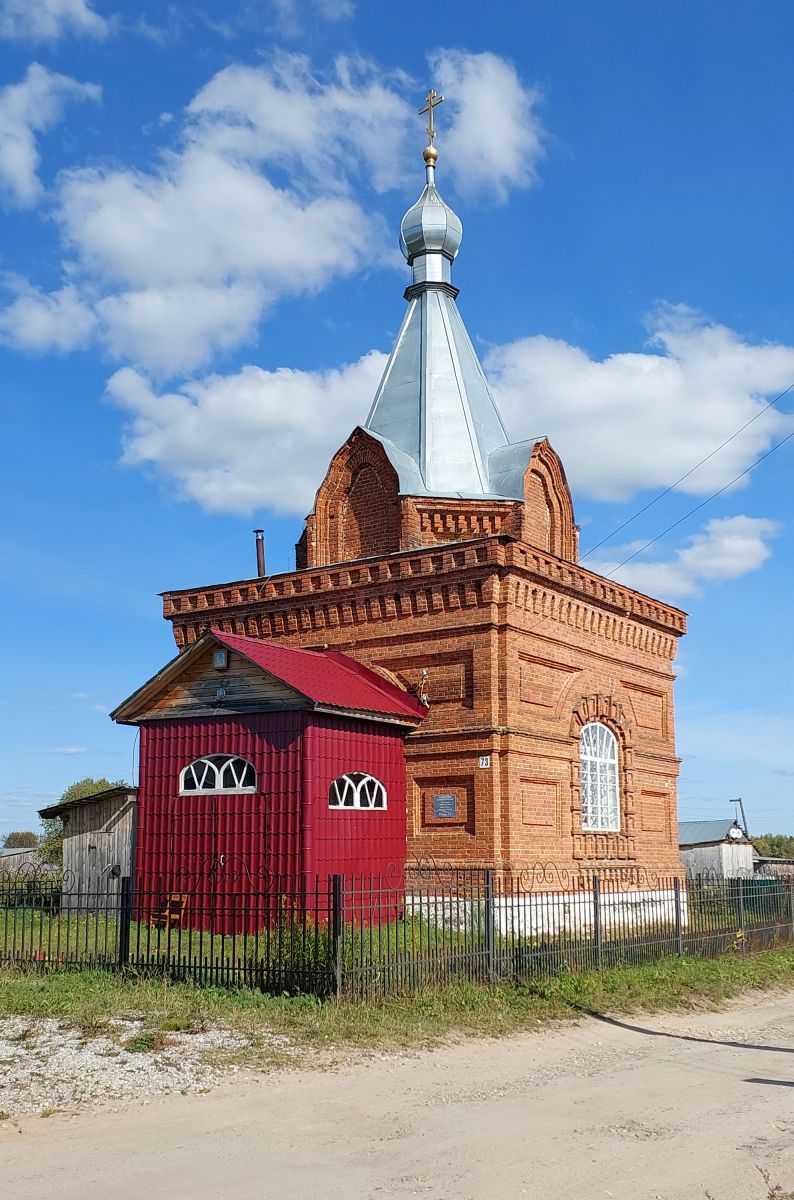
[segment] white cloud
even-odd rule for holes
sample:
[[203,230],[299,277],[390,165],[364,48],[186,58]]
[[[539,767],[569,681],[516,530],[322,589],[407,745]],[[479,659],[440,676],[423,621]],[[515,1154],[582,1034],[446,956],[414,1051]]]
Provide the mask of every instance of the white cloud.
[[66,236],[85,269],[91,269],[100,282],[133,288],[220,285],[244,279],[257,280],[272,293],[310,291],[338,272],[350,271],[362,262],[376,227],[367,213],[345,196],[322,196],[304,201],[288,188],[278,188],[250,166],[199,144],[178,155],[170,155],[161,174],[145,175],[127,170],[104,172],[92,169],[69,173],[64,182],[60,215]]
[[333,22],[352,17],[355,8],[353,0],[272,0],[272,6],[278,30],[285,36],[294,37],[303,31],[307,20],[311,21],[318,17]]
[[266,371],[250,365],[230,376],[212,376],[185,384],[177,391],[157,394],[142,374],[125,367],[109,380],[109,396],[130,418],[123,461],[137,465],[150,465],[167,478],[177,482],[181,496],[197,501],[209,511],[245,513],[264,506],[278,512],[306,514],[334,452],[366,413],[385,364],[385,356],[374,351],[355,363],[319,373],[285,369]]
[[0,340],[19,349],[36,352],[54,351],[65,352],[86,344],[91,339],[96,323],[93,312],[81,299],[74,285],[67,285],[49,295],[12,276],[7,282],[12,292],[16,293],[15,299],[0,312]]
[[102,91],[97,85],[81,83],[66,76],[54,73],[36,62],[29,66],[22,83],[7,85],[0,93],[0,188],[14,205],[25,208],[34,205],[43,191],[38,175],[39,154],[35,135],[51,128],[61,119],[65,105],[70,100],[99,100]]
[[0,37],[38,41],[54,41],[68,33],[82,34],[97,38],[104,38],[110,32],[110,22],[95,12],[91,0],[0,0]]
[[[114,357],[129,360],[165,375],[195,370],[219,351],[229,350],[247,340],[268,308],[283,297],[316,291],[334,278],[390,260],[393,241],[379,214],[352,194],[348,170],[367,169],[378,188],[394,182],[395,145],[404,136],[407,104],[376,79],[373,65],[339,62],[331,79],[318,83],[300,56],[282,56],[268,69],[232,67],[218,73],[190,104],[180,149],[168,151],[152,172],[91,168],[64,174],[57,217],[73,260],[70,275],[101,296],[95,307],[101,339]],[[370,114],[353,134],[358,109]],[[265,168],[286,174],[277,184],[265,173]]]
[[780,532],[780,525],[773,520],[737,515],[712,519],[706,525],[703,531],[692,536],[685,547],[676,551],[671,559],[663,561],[645,561],[640,557],[621,566],[622,560],[641,548],[643,543],[633,543],[618,550],[610,549],[611,562],[604,553],[584,564],[646,594],[672,599],[699,594],[705,584],[733,580],[758,569],[771,556],[769,541]]
[[418,182],[420,161],[417,153],[411,163],[409,138],[418,124],[412,105],[396,90],[408,86],[404,75],[385,72],[369,59],[338,57],[330,74],[317,76],[305,55],[281,53],[266,67],[231,66],[220,71],[200,90],[187,109],[196,123],[193,137],[215,152],[285,168],[294,186],[349,192],[352,180],[362,176],[379,193],[403,182],[412,165]]
[[158,288],[151,287],[107,297],[97,304],[97,312],[102,319],[104,328],[103,337],[114,357],[145,363],[167,375],[195,368],[216,353],[236,346],[252,334],[264,306],[263,290],[254,284],[239,283],[210,286],[197,284]]
[[61,756],[66,756],[68,757],[81,755],[88,752],[88,748],[81,746],[60,746],[52,748],[40,749],[29,752],[35,754]]
[[545,132],[536,111],[541,96],[537,88],[524,86],[511,62],[489,52],[474,54],[441,48],[429,56],[438,91],[446,93],[444,110],[451,109],[453,116],[448,128],[445,123],[446,111],[439,113],[440,176],[451,174],[460,189],[467,192],[487,192],[503,202],[511,189],[530,187],[536,182],[538,165],[544,154]]
[[[356,56],[339,57],[328,72],[316,73],[304,55],[281,53],[259,68],[237,65],[220,70],[195,96],[178,122],[158,126],[170,143],[148,170],[105,165],[62,172],[55,215],[61,229],[68,287],[48,297],[29,286],[22,301],[4,314],[4,336],[26,347],[25,330],[34,317],[42,328],[29,337],[44,346],[49,326],[53,348],[69,348],[67,306],[74,323],[74,344],[82,344],[90,324],[88,308],[96,319],[94,335],[113,357],[165,377],[205,368],[217,353],[232,350],[253,336],[260,321],[281,298],[315,292],[333,280],[363,269],[398,264],[394,234],[378,212],[376,196],[393,187],[420,189],[421,125],[406,95],[415,85],[400,71],[386,72],[376,63]],[[456,142],[463,149],[455,174],[461,186],[477,185],[486,152],[478,97],[499,85],[505,97],[499,158],[485,164],[496,195],[531,182],[538,151],[537,126],[531,112],[534,93],[522,86],[511,65],[493,55],[438,52],[438,70],[461,85],[449,131],[451,163]],[[0,96],[0,139],[3,134],[2,99],[7,98],[5,177],[19,203],[32,203],[40,193],[34,133],[56,120],[66,96],[95,97],[98,90],[33,67],[25,84]],[[327,18],[343,16],[346,5],[330,0],[314,0]],[[35,84],[48,103],[22,105]],[[0,141],[0,179],[3,171],[3,145]]]
[[316,0],[318,10],[322,16],[331,21],[335,21],[352,17],[354,13],[355,7],[353,0]]
[[[669,486],[762,410],[766,398],[788,386],[794,376],[794,347],[770,343],[752,344],[724,325],[712,324],[681,306],[660,308],[651,322],[652,349],[643,353],[614,354],[599,362],[568,342],[536,336],[491,349],[484,362],[513,438],[547,435],[563,460],[574,491],[601,500],[622,500],[642,490]],[[704,495],[725,484],[757,459],[790,420],[772,408],[680,485],[680,491]]]
[[380,244],[379,221],[347,196],[300,197],[287,188],[277,188],[248,162],[233,159],[201,145],[192,145],[181,155],[170,155],[161,173],[155,176],[124,170],[104,173],[94,169],[72,173],[64,182],[60,215],[67,238],[94,287],[110,289],[97,306],[105,342],[114,356],[129,359],[165,374],[193,370],[218,351],[231,348],[248,339],[266,308],[281,297],[316,291],[334,277],[350,273],[367,261],[370,246]]

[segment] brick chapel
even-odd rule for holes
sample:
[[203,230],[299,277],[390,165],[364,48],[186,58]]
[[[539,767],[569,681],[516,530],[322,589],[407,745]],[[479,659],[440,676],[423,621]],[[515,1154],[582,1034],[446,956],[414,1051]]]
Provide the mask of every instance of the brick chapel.
[[451,269],[463,239],[461,221],[436,190],[431,93],[429,143],[425,151],[426,186],[401,223],[401,246],[412,272],[405,317],[368,415],[332,458],[297,547],[293,572],[164,593],[164,612],[182,652],[211,630],[308,649],[342,651],[427,705],[427,715],[405,738],[408,851],[447,863],[489,865],[510,871],[542,862],[577,872],[631,865],[666,874],[679,873],[672,661],[687,618],[683,612],[598,575],[578,564],[578,531],[564,467],[548,440],[513,442],[508,435],[457,307]]

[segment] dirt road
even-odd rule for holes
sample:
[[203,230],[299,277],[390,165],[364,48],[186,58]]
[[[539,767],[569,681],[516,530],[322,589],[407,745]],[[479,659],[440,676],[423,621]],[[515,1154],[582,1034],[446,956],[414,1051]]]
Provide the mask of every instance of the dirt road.
[[241,1076],[203,1096],[170,1097],[143,1108],[25,1121],[19,1132],[5,1124],[0,1133],[0,1195],[3,1200],[95,1200],[397,1200],[415,1196],[430,1200],[573,1200],[612,1197],[616,1200],[704,1200],[707,1189],[718,1200],[762,1200],[766,1195],[757,1164],[790,1189],[794,1183],[794,994],[743,1003],[721,1014],[638,1016],[612,1022],[593,1020],[507,1041],[466,1043],[410,1057],[385,1056],[333,1071],[305,1071],[261,1077]]

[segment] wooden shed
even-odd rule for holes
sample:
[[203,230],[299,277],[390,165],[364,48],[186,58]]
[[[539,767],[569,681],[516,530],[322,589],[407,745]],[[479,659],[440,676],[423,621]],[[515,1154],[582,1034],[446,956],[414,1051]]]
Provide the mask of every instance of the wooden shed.
[[63,851],[64,884],[63,889],[63,906],[73,903],[85,908],[106,906],[118,894],[120,877],[130,875],[134,861],[137,820],[137,787],[117,786],[89,796],[44,808],[38,812],[43,819],[58,818],[62,820],[64,832]]
[[735,820],[723,819],[699,821],[684,821],[679,823],[679,843],[681,858],[686,868],[687,876],[691,878],[700,876],[717,880],[752,876],[754,871],[753,844]]
[[0,877],[6,878],[29,873],[32,874],[43,869],[43,865],[39,848],[18,848],[0,849]]

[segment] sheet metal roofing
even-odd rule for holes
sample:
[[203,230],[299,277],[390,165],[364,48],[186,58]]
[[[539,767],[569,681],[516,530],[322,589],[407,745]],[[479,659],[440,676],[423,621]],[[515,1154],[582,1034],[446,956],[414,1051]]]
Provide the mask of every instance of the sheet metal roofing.
[[210,636],[316,703],[324,706],[422,719],[426,714],[427,708],[412,696],[342,652],[308,650],[228,633],[213,628]]
[[534,442],[511,443],[475,350],[456,305],[457,290],[451,284],[451,263],[462,240],[461,222],[436,191],[434,160],[426,160],[427,185],[402,222],[402,245],[413,271],[413,283],[405,294],[410,304],[364,427],[381,442],[397,474],[401,494],[458,497],[523,499],[523,478]]
[[737,822],[731,818],[711,820],[687,821],[679,822],[679,846],[689,846],[723,841],[729,837],[730,830],[736,828],[744,836]]

